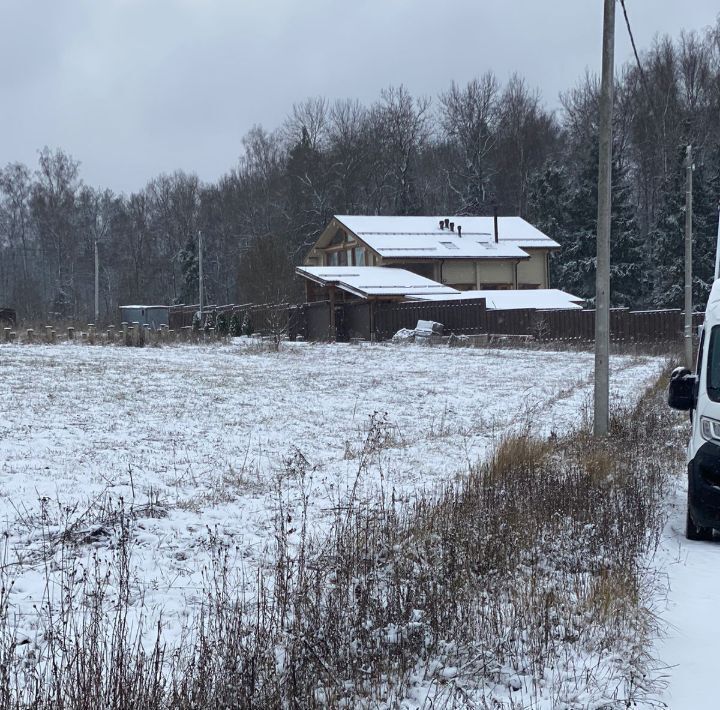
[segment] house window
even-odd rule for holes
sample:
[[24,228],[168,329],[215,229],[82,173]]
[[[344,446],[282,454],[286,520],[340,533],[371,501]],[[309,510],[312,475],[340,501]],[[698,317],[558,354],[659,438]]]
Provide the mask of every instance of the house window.
[[354,250],[354,265],[361,266],[365,266],[365,250],[361,247],[356,247]]
[[337,229],[330,243],[330,246],[338,246],[343,244],[346,239],[346,235],[345,231],[341,229]]
[[338,264],[338,265],[343,266],[348,266],[347,251],[342,250],[344,251],[337,252]]
[[326,254],[327,266],[337,266],[339,263],[338,256],[338,252],[331,252]]

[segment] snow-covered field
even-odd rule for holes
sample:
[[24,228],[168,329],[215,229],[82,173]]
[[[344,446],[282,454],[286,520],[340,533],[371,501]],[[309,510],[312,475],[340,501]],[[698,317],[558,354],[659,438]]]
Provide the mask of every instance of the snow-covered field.
[[[141,511],[133,525],[133,600],[152,619],[161,617],[170,638],[179,631],[201,595],[212,540],[226,543],[236,565],[252,588],[258,570],[273,563],[275,514],[281,499],[290,519],[298,515],[303,497],[308,501],[310,532],[319,536],[354,485],[361,496],[391,495],[400,502],[462,474],[510,429],[528,427],[540,434],[561,433],[579,425],[592,395],[593,358],[591,353],[431,348],[416,346],[286,344],[278,353],[264,352],[248,340],[225,346],[145,348],[75,346],[0,346],[0,526],[7,539],[3,574],[16,580],[9,599],[20,633],[31,639],[38,634],[36,608],[56,582],[58,562],[48,566],[40,552],[70,529],[79,567],[108,543],[104,520],[120,503]],[[613,398],[636,398],[663,366],[659,358],[620,355],[611,359]],[[388,440],[381,465],[369,466],[358,479],[358,457],[372,417],[381,422]],[[310,462],[304,482],[293,476],[287,461],[299,452]]]

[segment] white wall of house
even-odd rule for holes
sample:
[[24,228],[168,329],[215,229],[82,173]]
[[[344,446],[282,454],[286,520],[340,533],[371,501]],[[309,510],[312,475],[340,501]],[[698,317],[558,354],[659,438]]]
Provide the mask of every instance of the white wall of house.
[[514,276],[515,262],[510,260],[498,260],[494,261],[477,262],[477,267],[476,288],[480,289],[487,285],[494,284],[504,284],[511,288],[514,287]]
[[529,284],[537,285],[541,288],[548,288],[546,272],[546,250],[526,250],[530,256],[530,259],[522,261],[518,264],[518,284]]
[[448,261],[443,262],[442,269],[442,277],[443,283],[454,286],[470,286],[474,288],[476,284],[475,262],[471,261]]

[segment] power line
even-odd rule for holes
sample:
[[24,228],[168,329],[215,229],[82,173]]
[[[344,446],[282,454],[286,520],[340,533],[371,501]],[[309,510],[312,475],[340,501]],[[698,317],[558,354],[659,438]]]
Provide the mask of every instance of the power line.
[[643,87],[650,105],[650,109],[656,129],[658,129],[658,134],[661,135],[657,121],[657,114],[652,96],[650,91],[649,86],[636,45],[630,23],[629,18],[625,4],[625,0],[620,0],[623,11],[626,26],[631,43],[637,67]]

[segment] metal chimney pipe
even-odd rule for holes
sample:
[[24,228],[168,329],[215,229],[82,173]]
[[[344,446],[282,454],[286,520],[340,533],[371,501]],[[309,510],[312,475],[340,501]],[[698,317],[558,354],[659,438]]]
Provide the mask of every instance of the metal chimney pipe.
[[494,206],[493,210],[494,224],[494,231],[495,243],[498,244],[499,242],[498,218],[497,210],[497,206]]
[[450,221],[449,218],[445,218],[444,220],[445,228],[449,228]]
[[443,230],[444,230],[444,221],[441,219],[439,223],[440,229]]
[[450,230],[453,231],[454,231],[454,222],[450,222]]
[[461,236],[461,232],[462,228],[461,225],[458,224],[457,229],[459,239]]

